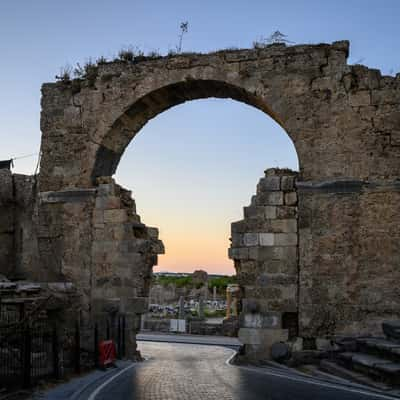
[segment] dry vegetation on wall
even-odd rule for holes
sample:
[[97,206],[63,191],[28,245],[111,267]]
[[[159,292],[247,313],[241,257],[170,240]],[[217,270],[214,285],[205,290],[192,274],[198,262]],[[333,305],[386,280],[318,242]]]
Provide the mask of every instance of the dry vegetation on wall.
[[[105,56],[101,56],[94,61],[90,57],[82,66],[77,62],[75,69],[69,65],[60,68],[60,74],[55,76],[56,80],[68,83],[73,80],[86,79],[90,81],[96,79],[98,72],[98,66],[109,63],[120,62],[134,63],[157,59],[163,57],[159,50],[152,50],[146,53],[137,46],[131,45],[120,49],[117,55],[112,60],[108,60]],[[267,37],[261,37],[253,42],[253,49],[263,49],[273,45],[289,45],[295,43],[289,40],[286,35],[277,30]],[[179,42],[174,49],[169,49],[166,55],[168,57],[172,57],[180,55],[191,55],[195,52],[182,52],[182,43],[183,37],[188,31],[188,22],[186,21],[180,24]],[[233,51],[240,50],[238,47],[231,46],[218,51]],[[201,52],[197,54],[203,54]]]

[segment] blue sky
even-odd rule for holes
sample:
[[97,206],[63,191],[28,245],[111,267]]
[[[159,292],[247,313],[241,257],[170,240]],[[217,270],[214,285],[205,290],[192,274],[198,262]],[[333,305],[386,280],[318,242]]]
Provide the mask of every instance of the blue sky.
[[[283,1],[173,1],[112,1],[92,0],[78,1],[38,0],[34,1],[4,0],[0,4],[0,160],[32,153],[39,150],[40,87],[43,82],[53,81],[61,67],[101,56],[112,58],[122,47],[137,46],[146,52],[154,50],[165,53],[177,45],[180,21],[189,21],[189,33],[184,37],[183,50],[204,52],[227,47],[251,47],[253,41],[278,29],[296,43],[316,43],[347,39],[351,40],[350,63],[359,61],[368,66],[381,69],[385,75],[400,72],[400,0],[292,1]],[[257,181],[266,167],[278,165],[297,168],[296,152],[286,134],[268,117],[257,110],[233,101],[210,99],[190,102],[167,111],[147,124],[130,145],[117,171],[117,180],[132,189],[144,222],[159,226],[167,248],[167,255],[160,258],[160,269],[189,270],[199,266],[213,271],[232,272],[231,262],[226,258],[230,221],[240,218],[242,206],[248,203]],[[32,157],[16,161],[15,172],[32,173],[37,159]]]

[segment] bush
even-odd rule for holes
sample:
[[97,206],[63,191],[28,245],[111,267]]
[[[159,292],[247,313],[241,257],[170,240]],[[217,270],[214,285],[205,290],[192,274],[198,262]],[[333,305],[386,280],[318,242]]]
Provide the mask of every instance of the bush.
[[72,70],[71,66],[67,65],[61,68],[60,69],[60,74],[55,76],[56,79],[62,82],[70,82],[71,80]]
[[217,289],[217,293],[222,294],[224,294],[228,285],[231,284],[237,283],[237,281],[236,276],[226,276],[222,277],[219,277],[213,278],[208,281],[208,286],[211,291],[215,286]]
[[186,287],[193,287],[193,281],[191,276],[176,277],[172,276],[158,276],[155,281],[156,284],[160,284],[161,285],[166,286],[170,284],[174,284],[175,286],[179,288]]

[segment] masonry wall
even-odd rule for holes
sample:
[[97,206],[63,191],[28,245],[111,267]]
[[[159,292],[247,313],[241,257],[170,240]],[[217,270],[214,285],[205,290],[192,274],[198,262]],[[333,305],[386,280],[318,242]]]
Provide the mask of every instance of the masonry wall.
[[39,214],[41,235],[39,241],[43,266],[39,272],[45,276],[64,281],[76,282],[80,296],[80,308],[83,321],[88,323],[122,314],[126,315],[127,343],[127,351],[130,358],[137,358],[135,333],[140,329],[140,315],[147,312],[149,286],[153,267],[157,262],[157,254],[164,252],[163,244],[158,238],[158,230],[147,226],[141,222],[130,192],[115,184],[111,177],[101,177],[96,187],[88,189],[76,189],[54,192],[41,192],[40,197],[41,206]]
[[15,244],[14,237],[14,233],[15,229],[14,224],[14,206],[15,204],[12,175],[10,171],[6,169],[2,169],[0,172],[0,273],[7,277],[13,273],[15,269],[15,257],[14,248]]
[[400,204],[400,183],[348,181],[340,182],[324,182],[314,186],[303,182],[298,183],[299,199],[300,277],[300,331],[303,336],[321,336],[334,334],[355,335],[369,334],[382,335],[381,324],[384,320],[400,319],[400,290],[396,282],[400,281],[400,235],[399,226]]
[[[42,88],[42,157],[39,181],[39,192],[61,193],[73,189],[82,191],[96,189],[98,176],[112,176],[126,147],[147,121],[173,106],[189,100],[210,97],[231,98],[258,108],[282,126],[293,141],[298,154],[300,169],[298,180],[307,187],[306,191],[299,187],[299,248],[300,284],[298,292],[300,317],[300,333],[309,336],[348,332],[376,333],[382,320],[386,318],[399,318],[398,274],[399,244],[398,182],[400,175],[400,76],[382,76],[380,71],[357,65],[348,65],[349,43],[343,41],[330,44],[285,46],[274,45],[261,49],[222,51],[209,54],[190,54],[152,59],[135,59],[130,62],[118,61],[99,65],[84,79],[44,84]],[[84,239],[90,236],[89,205],[39,204],[40,253],[45,274],[68,270],[79,279],[91,262],[92,250]],[[255,282],[262,273],[254,266],[248,269]],[[69,245],[74,250],[73,254],[62,253]],[[83,221],[80,228],[74,228],[75,221]],[[139,290],[145,285],[137,282]]]
[[[153,265],[157,264],[157,254],[164,252],[163,244],[158,238],[158,230],[147,226],[141,222],[130,192],[115,184],[110,177],[102,178],[94,189],[74,189],[56,192],[37,192],[36,177],[14,174],[7,170],[0,170],[0,274],[11,280],[25,280],[37,282],[73,282],[77,288],[74,298],[74,309],[79,310],[75,317],[80,319],[83,328],[106,318],[112,318],[119,313],[126,315],[127,352],[131,358],[137,357],[135,335],[140,326],[140,314],[147,312],[149,288]],[[91,338],[83,340],[83,346],[91,342]]]
[[18,174],[12,174],[7,168],[0,171],[0,273],[11,279],[32,279],[39,268],[39,255],[37,241],[38,232],[37,209],[37,194],[36,187],[37,177]]
[[287,340],[290,336],[297,335],[298,303],[298,262],[297,195],[295,187],[296,172],[283,169],[268,169],[258,183],[256,195],[252,198],[250,206],[244,208],[244,220],[232,223],[232,241],[229,255],[234,261],[238,282],[242,290],[242,310],[240,314],[240,323],[239,338],[244,343],[247,357],[256,359],[269,357],[270,347],[273,342],[281,340]]

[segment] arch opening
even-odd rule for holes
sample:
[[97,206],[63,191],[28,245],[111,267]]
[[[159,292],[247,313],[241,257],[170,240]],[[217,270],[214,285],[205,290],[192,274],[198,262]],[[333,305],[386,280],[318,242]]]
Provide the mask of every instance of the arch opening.
[[[298,158],[292,142],[284,130],[263,112],[237,101],[216,99],[189,101],[159,115],[148,123],[135,138],[124,153],[115,175],[116,181],[133,191],[140,216],[146,224],[158,227],[168,253],[159,257],[159,266],[165,270],[193,270],[200,266],[217,272],[233,270],[232,262],[227,258],[226,250],[229,246],[230,222],[242,218],[242,206],[248,205],[258,180],[266,168],[280,166],[298,170]],[[207,253],[214,254],[218,260],[213,263],[203,261]],[[190,251],[200,256],[197,264],[188,256]],[[196,242],[195,236],[208,239]]]
[[[116,171],[118,165],[123,152],[129,143],[140,129],[144,126],[146,122],[156,116],[158,111],[161,113],[177,104],[181,104],[188,100],[193,100],[197,97],[204,98],[208,97],[209,92],[203,90],[189,96],[185,91],[180,92],[183,96],[171,96],[167,97],[167,100],[174,100],[168,102],[168,107],[166,101],[159,101],[147,99],[138,106],[134,105],[128,109],[124,115],[113,125],[110,135],[117,135],[122,132],[122,140],[118,142],[116,147],[114,142],[105,141],[105,143],[109,143],[113,145],[115,157],[114,161],[115,163],[109,171],[105,169],[102,173],[112,173]],[[266,224],[269,224],[274,217],[268,215],[265,222],[262,218],[256,221],[257,224],[264,224],[260,227],[248,228],[248,230],[244,232],[236,232],[235,228],[232,231],[232,236],[235,235],[235,238],[232,237],[232,247],[234,252],[240,241],[240,246],[247,247],[248,251],[250,246],[257,251],[261,248],[259,242],[251,244],[243,242],[245,236],[247,238],[251,235],[257,235],[257,239],[261,235],[275,234],[274,229],[288,229],[284,228],[275,227],[281,223],[274,224],[275,228],[266,227]],[[247,260],[248,261],[258,263],[251,266],[255,270],[251,273],[255,275],[252,282],[249,281],[248,272],[242,266],[236,256],[232,252],[231,258],[234,262],[235,268],[240,275],[240,280],[239,284],[243,287],[244,291],[248,290],[249,284],[259,287],[259,281],[262,285],[265,273],[254,272],[265,267],[265,261]],[[236,98],[234,99],[256,108],[265,114],[271,115],[271,111],[258,102],[256,107],[254,104],[256,98],[252,96]],[[291,234],[297,235],[297,223],[296,218],[295,205],[291,203],[290,210],[286,210],[286,211],[293,213],[285,219],[292,219],[288,224]],[[212,93],[219,94],[218,98],[229,98],[238,97],[238,93],[241,93],[243,97],[245,92],[239,92],[235,90],[234,92],[226,92],[221,89],[219,93],[214,92]],[[297,266],[297,253],[290,252],[289,257],[293,258],[292,264]],[[291,302],[291,306],[288,310],[284,309],[283,312],[292,312],[296,314],[297,309],[293,309]],[[267,311],[263,310],[258,310],[260,315],[264,317]],[[266,209],[270,206],[264,205],[257,205],[258,209],[262,208]],[[229,248],[229,244],[228,240],[223,248],[226,255],[227,246]],[[290,276],[291,284],[296,281],[296,277]],[[159,225],[158,221],[150,221],[151,225]],[[254,299],[259,299],[263,294],[256,294]],[[250,297],[248,292],[242,294],[247,299]],[[279,174],[273,178],[278,178],[281,183],[282,178]],[[146,285],[146,288],[143,293],[148,293],[149,285]],[[260,182],[270,179],[268,177],[263,177]],[[164,242],[163,232],[161,230],[160,237]],[[138,192],[138,188],[135,186],[135,198]],[[238,243],[237,239],[237,235],[242,236]],[[248,204],[250,195],[245,201],[245,204]],[[285,211],[285,207],[282,201],[282,211]],[[262,172],[268,165],[264,165],[261,170]],[[169,248],[168,243],[163,242],[166,244],[167,252]],[[279,326],[281,326],[284,321],[279,321]],[[285,286],[287,284],[277,283],[281,286]],[[146,217],[144,222],[148,223],[149,222]],[[231,233],[227,233],[226,238],[227,239]],[[276,207],[278,204],[274,205],[271,205],[272,208]],[[282,129],[282,122],[278,124]],[[275,315],[280,315],[278,310]],[[280,182],[277,188],[280,190]],[[251,208],[252,204],[251,205],[245,209]],[[202,267],[201,263],[199,263],[199,267]],[[293,192],[292,187],[289,191]],[[139,208],[143,208],[142,207],[139,203]],[[295,151],[297,160],[298,160],[297,154]],[[197,85],[195,89],[199,89]],[[161,95],[159,91],[157,95]],[[293,293],[297,293],[295,289]],[[245,218],[246,216],[246,209],[245,211]],[[246,284],[247,288],[243,286]],[[295,247],[296,243],[292,246]],[[294,270],[298,271],[295,267]],[[274,117],[275,122],[277,122]],[[257,192],[259,191],[257,187]]]
[[270,117],[282,127],[286,131],[282,118],[265,103],[259,94],[250,92],[238,86],[226,82],[213,80],[200,80],[188,79],[188,80],[165,86],[153,91],[139,99],[126,109],[124,113],[115,121],[106,135],[97,151],[96,157],[92,173],[92,181],[95,183],[97,177],[104,176],[110,176],[115,173],[124,150],[128,146],[130,142],[146,123],[157,115],[170,108],[190,100],[213,98],[227,99],[229,98],[252,106],[262,111]]

